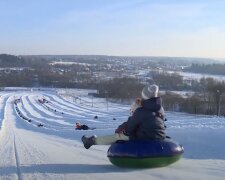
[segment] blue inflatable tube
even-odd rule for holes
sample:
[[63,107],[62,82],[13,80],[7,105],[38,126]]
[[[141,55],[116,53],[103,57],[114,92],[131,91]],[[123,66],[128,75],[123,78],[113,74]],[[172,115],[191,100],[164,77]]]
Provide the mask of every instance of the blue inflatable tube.
[[107,155],[112,164],[122,167],[133,167],[138,168],[159,167],[166,166],[179,160],[181,156],[184,151],[183,147],[174,141],[170,139],[165,139],[163,140],[153,140],[149,141],[145,140],[134,140],[118,142],[111,145],[108,151]]

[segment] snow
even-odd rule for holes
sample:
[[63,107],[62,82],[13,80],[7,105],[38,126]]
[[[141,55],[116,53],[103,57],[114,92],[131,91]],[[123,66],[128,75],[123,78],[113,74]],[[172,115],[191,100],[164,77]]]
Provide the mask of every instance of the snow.
[[70,62],[66,62],[60,61],[61,62],[55,61],[49,64],[52,65],[59,65],[57,64],[62,65],[77,65],[90,66],[90,64],[86,63]]
[[[83,134],[90,135],[95,134],[99,136],[114,133],[115,128],[121,123],[126,120],[129,115],[129,106],[107,102],[105,99],[88,96],[89,91],[83,90],[71,90],[71,93],[64,89],[57,90],[47,89],[40,90],[27,88],[23,89],[10,88],[0,92],[0,154],[1,158],[0,165],[0,179],[17,179],[21,180],[40,179],[74,179],[79,180],[98,179],[103,180],[128,179],[132,180],[141,179],[154,179],[158,180],[167,179],[171,180],[190,179],[215,179],[224,179],[225,173],[225,145],[224,141],[225,129],[225,118],[213,116],[193,115],[182,113],[166,112],[168,121],[166,121],[167,129],[167,134],[184,146],[185,152],[181,160],[169,166],[161,168],[143,169],[131,169],[115,167],[109,161],[106,156],[109,146],[93,146],[87,151],[83,146],[80,140]],[[92,127],[96,127],[96,130],[74,130],[74,124],[78,121]],[[21,115],[31,120],[31,123],[20,117]],[[80,97],[82,100],[73,101],[74,97]],[[46,99],[46,103],[40,103],[39,100]],[[44,125],[43,127],[36,127],[40,123]],[[14,104],[17,99],[19,100]]]

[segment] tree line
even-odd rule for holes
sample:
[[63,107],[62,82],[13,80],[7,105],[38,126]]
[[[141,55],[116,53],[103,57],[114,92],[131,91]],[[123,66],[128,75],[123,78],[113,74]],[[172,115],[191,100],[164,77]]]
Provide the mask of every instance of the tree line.
[[[170,111],[185,112],[193,114],[218,115],[225,115],[225,82],[219,82],[211,78],[202,78],[198,84],[198,88],[195,92],[191,91],[184,92],[185,96],[180,94],[172,91],[165,90],[160,86],[161,93],[160,94],[163,100],[163,105],[165,110]],[[119,79],[114,79],[110,81],[106,81],[105,83],[101,83],[97,88],[101,97],[111,98],[118,99],[124,101],[130,101],[136,98],[141,96],[141,91],[144,85],[136,79],[128,78],[123,78]]]
[[179,94],[167,91],[166,92],[165,94],[162,94],[164,109],[170,111],[185,112],[193,114],[198,114],[224,116],[225,114],[225,86],[224,82],[217,82],[213,80],[211,81],[214,83],[205,85],[207,86],[202,87],[202,91],[195,92],[184,96]]
[[[154,74],[150,80],[144,84],[139,79],[133,78],[116,78],[109,80],[94,80],[88,75],[81,75],[77,76],[76,72],[67,72],[62,75],[57,73],[53,73],[46,67],[30,71],[29,70],[16,73],[4,74],[0,74],[0,86],[3,87],[33,87],[36,80],[39,87],[83,88],[94,89],[98,89],[98,96],[107,98],[121,100],[119,101],[129,102],[137,97],[140,97],[140,93],[145,84],[155,83],[159,85],[161,93],[165,110],[172,111],[186,112],[194,114],[225,115],[225,83],[216,81],[211,78],[203,78],[198,82],[193,81],[193,86],[188,86],[182,82],[182,78],[175,74]],[[185,96],[173,93],[176,90],[190,91],[191,93],[185,95]],[[75,76],[76,81],[72,80]],[[38,79],[34,80],[36,76]]]
[[192,64],[191,66],[185,69],[185,71],[197,73],[209,74],[218,75],[225,75],[225,64]]

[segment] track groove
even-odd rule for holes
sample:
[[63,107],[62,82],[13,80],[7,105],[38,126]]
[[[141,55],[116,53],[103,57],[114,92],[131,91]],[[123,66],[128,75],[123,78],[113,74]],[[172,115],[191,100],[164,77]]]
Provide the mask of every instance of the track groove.
[[22,177],[20,167],[20,162],[18,153],[16,145],[16,138],[14,134],[14,146],[15,156],[16,164],[17,172],[18,180],[22,180]]

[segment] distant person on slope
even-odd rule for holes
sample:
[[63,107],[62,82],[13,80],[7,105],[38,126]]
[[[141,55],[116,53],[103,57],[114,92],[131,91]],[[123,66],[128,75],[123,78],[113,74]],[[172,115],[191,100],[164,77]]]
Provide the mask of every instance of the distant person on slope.
[[75,127],[76,130],[86,130],[91,129],[86,125],[84,124],[83,126],[80,122],[76,122]]
[[167,136],[165,134],[164,115],[164,111],[162,105],[162,98],[158,97],[158,93],[159,89],[157,85],[153,84],[154,85],[148,85],[143,88],[141,95],[142,95],[141,106],[136,108],[131,116],[129,117],[127,122],[125,122],[117,128],[114,135],[103,136],[101,137],[93,136],[89,137],[85,136],[82,137],[82,141],[86,149],[89,149],[93,145],[108,145],[114,143],[119,140],[127,141],[133,139],[153,140],[156,139],[163,139]]

